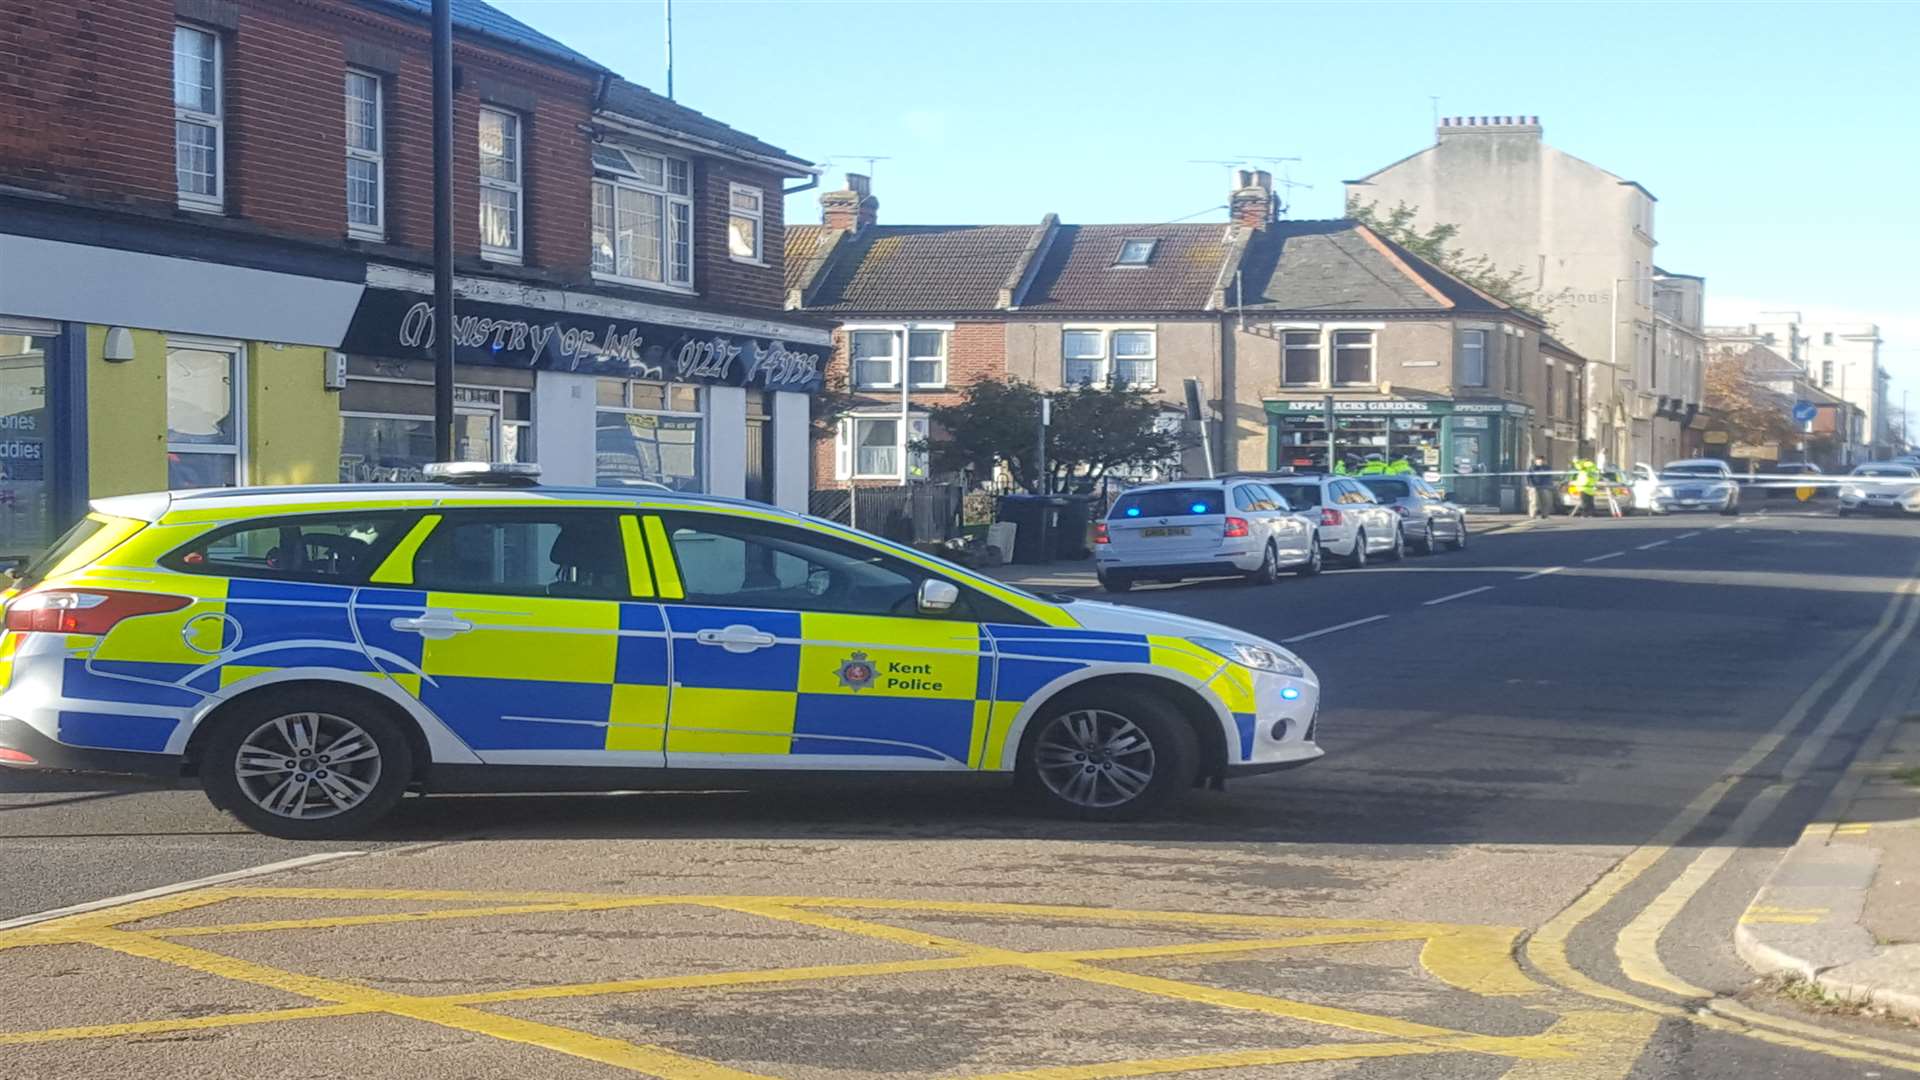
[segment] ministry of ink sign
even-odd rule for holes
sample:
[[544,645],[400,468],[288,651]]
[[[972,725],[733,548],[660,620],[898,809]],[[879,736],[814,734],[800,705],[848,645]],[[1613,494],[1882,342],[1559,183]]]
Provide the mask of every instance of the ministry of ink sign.
[[[807,393],[820,390],[830,345],[790,344],[779,339],[575,313],[464,301],[457,303],[453,330],[458,363]],[[429,360],[438,328],[429,297],[398,290],[367,289],[340,348],[351,354]]]

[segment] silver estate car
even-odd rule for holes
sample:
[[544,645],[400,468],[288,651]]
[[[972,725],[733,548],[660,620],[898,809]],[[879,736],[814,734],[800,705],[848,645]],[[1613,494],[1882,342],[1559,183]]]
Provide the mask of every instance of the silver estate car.
[[1301,474],[1290,477],[1277,477],[1267,482],[1297,510],[1318,514],[1317,536],[1326,554],[1345,560],[1351,566],[1363,568],[1374,555],[1391,562],[1403,558],[1406,545],[1399,515],[1378,503],[1372,493],[1353,477],[1322,474]]
[[1126,592],[1137,580],[1174,581],[1205,577],[1242,576],[1254,584],[1271,584],[1282,570],[1311,575],[1321,569],[1321,552],[1311,523],[1293,511],[1286,500],[1264,483],[1248,479],[1230,478],[1149,485],[1131,489],[1116,498],[1105,519],[1094,526],[1096,574],[1108,592]]
[[1468,528],[1465,510],[1451,501],[1448,494],[1420,477],[1412,475],[1371,475],[1358,478],[1380,503],[1399,515],[1407,544],[1420,554],[1431,554],[1443,548],[1461,550],[1468,544]]

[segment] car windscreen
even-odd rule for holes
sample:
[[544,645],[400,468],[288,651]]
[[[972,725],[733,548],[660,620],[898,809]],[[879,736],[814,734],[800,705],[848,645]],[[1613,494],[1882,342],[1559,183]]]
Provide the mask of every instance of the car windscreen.
[[1368,479],[1361,482],[1376,495],[1376,501],[1388,501],[1410,497],[1410,487],[1407,481],[1399,480],[1388,480]]
[[1860,466],[1855,469],[1853,475],[1859,476],[1882,477],[1913,478],[1920,473],[1911,468],[1894,466]]
[[1224,490],[1219,488],[1166,488],[1123,493],[1115,502],[1109,516],[1113,518],[1162,517],[1217,515],[1224,513]]
[[1318,483],[1277,483],[1270,485],[1282,495],[1293,508],[1298,509],[1318,507],[1322,504],[1321,487]]
[[1718,469],[1708,466],[1680,466],[1663,468],[1659,476],[1664,479],[1722,479],[1726,476]]

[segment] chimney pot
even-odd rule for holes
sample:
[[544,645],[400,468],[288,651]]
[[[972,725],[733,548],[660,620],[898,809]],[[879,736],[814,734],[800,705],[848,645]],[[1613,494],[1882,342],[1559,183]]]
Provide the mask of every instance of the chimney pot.
[[1230,217],[1233,222],[1249,228],[1262,228],[1275,219],[1275,202],[1272,190],[1272,176],[1267,170],[1238,169],[1235,174],[1236,190],[1231,193],[1229,203]]
[[878,200],[871,195],[871,184],[869,176],[848,172],[846,176],[846,187],[842,190],[823,193],[820,197],[823,224],[829,228],[857,232],[875,225],[877,218]]

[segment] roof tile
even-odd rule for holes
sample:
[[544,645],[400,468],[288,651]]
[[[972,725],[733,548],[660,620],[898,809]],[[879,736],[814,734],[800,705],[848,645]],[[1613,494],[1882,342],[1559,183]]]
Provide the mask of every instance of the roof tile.
[[[479,34],[573,64],[597,70],[606,70],[603,66],[584,55],[539,32],[480,0],[452,0],[452,18],[455,28]],[[413,17],[431,20],[432,0],[358,0],[363,5],[376,8],[401,9]]]
[[[808,310],[875,312],[995,311],[1001,289],[1032,237],[1035,226],[872,226],[846,238],[818,287]],[[796,244],[819,244],[819,236],[789,226],[787,256],[789,268],[795,264]]]
[[[1222,223],[1158,225],[1067,225],[1059,228],[1020,306],[1022,310],[1145,312],[1206,310],[1229,250],[1229,226]],[[1149,239],[1157,241],[1145,265],[1116,265],[1124,240]]]

